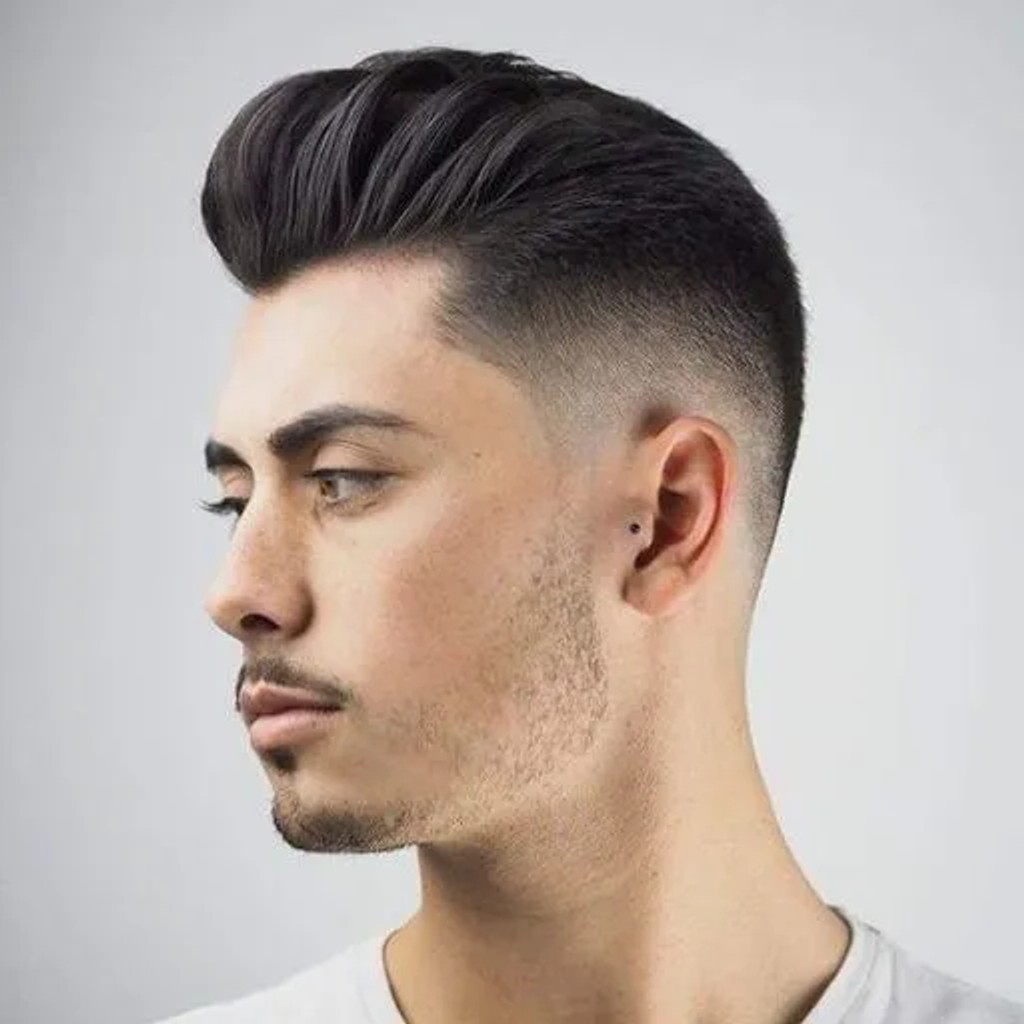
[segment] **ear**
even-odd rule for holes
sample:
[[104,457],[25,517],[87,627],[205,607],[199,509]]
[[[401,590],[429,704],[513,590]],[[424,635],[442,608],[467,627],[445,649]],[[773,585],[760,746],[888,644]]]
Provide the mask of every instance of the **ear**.
[[723,539],[726,512],[731,506],[738,466],[737,447],[728,433],[719,425],[703,417],[676,417],[655,436],[644,441],[639,455],[641,499],[641,533],[634,538],[641,547],[623,583],[623,599],[648,616],[658,617],[672,615],[694,590],[695,584],[711,563]]

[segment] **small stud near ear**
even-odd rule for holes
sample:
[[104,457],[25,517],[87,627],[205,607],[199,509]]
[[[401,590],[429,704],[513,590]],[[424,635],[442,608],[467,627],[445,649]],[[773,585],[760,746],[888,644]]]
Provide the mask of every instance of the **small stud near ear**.
[[635,534],[641,532],[641,527],[639,523],[633,522],[629,525],[629,530]]

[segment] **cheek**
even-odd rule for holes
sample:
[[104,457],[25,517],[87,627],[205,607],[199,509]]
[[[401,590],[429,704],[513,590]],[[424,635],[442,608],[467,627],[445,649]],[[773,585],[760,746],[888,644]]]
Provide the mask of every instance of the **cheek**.
[[502,568],[516,565],[515,540],[502,516],[512,519],[511,512],[490,507],[486,515],[448,501],[443,516],[420,519],[420,530],[399,533],[406,540],[386,545],[387,556],[374,560],[361,591],[360,605],[353,620],[359,623],[359,636],[353,641],[358,650],[354,685],[361,687],[368,707],[405,708],[408,715],[421,708],[434,718],[441,707],[447,720],[468,716],[478,718],[484,711],[480,665],[487,660],[489,642],[501,621],[508,595],[515,592],[514,581],[502,576]]

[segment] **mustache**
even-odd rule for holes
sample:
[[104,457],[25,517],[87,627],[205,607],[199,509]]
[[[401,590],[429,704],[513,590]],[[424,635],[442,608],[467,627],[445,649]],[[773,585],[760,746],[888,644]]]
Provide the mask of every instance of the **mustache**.
[[297,667],[277,655],[268,654],[253,657],[244,663],[237,673],[234,691],[234,706],[236,712],[240,712],[240,691],[246,682],[256,683],[259,679],[280,687],[302,689],[339,703],[344,707],[349,702],[350,692],[334,679],[324,680]]

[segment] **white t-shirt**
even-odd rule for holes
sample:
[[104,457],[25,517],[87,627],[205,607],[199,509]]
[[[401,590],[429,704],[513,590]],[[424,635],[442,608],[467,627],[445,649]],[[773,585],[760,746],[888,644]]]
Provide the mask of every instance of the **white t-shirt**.
[[[840,906],[831,905],[852,927],[852,940],[841,966],[802,1024],[1024,1024],[1024,1007],[915,960],[880,931]],[[384,965],[383,945],[392,928],[349,946],[330,959],[292,975],[275,985],[240,998],[195,1009],[153,1024],[406,1024],[393,1000]]]

